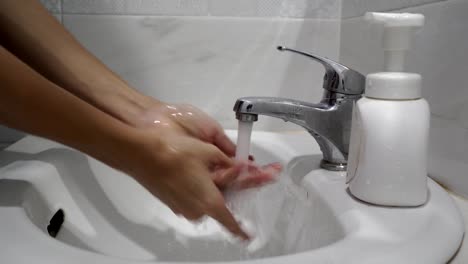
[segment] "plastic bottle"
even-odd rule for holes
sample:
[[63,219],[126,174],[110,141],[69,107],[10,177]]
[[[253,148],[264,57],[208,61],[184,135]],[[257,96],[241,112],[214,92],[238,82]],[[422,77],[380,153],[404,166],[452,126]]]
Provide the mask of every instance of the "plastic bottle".
[[420,14],[398,13],[366,13],[366,19],[371,22],[383,24],[384,31],[383,38],[383,48],[385,52],[385,71],[369,74],[366,78],[366,87],[365,96],[357,102],[354,108],[348,162],[347,180],[351,194],[361,200],[374,204],[389,206],[416,206],[424,204],[427,199],[427,151],[430,113],[427,101],[421,97],[421,75],[403,72],[404,67],[405,53],[409,49],[412,33],[424,25],[424,16]]

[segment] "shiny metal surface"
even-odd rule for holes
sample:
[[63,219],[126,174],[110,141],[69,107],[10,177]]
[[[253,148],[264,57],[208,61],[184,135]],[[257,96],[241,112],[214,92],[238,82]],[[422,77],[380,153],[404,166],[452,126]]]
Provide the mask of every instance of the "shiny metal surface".
[[327,58],[312,54],[307,53],[282,46],[278,46],[277,49],[281,51],[287,51],[302,55],[322,64],[325,69],[325,73],[324,77],[323,88],[331,92],[339,93],[349,95],[362,95],[365,87],[365,76],[358,72],[334,61]]
[[328,170],[337,171],[344,171],[346,168],[349,146],[352,112],[355,101],[359,99],[364,92],[365,84],[365,77],[360,73],[329,59],[314,55],[282,47],[277,48],[282,51],[289,51],[309,57],[319,62],[324,66],[326,70],[323,87],[325,89],[322,100],[317,104],[284,98],[270,97],[249,97],[239,98],[236,102],[233,109],[236,113],[236,117],[241,120],[247,118],[252,115],[264,115],[279,118],[285,121],[291,122],[303,127],[315,138],[319,145],[323,154],[323,159],[321,163],[321,167]]
[[249,122],[253,122],[258,121],[258,115],[254,114],[250,114],[236,113],[236,119],[238,119],[240,121]]

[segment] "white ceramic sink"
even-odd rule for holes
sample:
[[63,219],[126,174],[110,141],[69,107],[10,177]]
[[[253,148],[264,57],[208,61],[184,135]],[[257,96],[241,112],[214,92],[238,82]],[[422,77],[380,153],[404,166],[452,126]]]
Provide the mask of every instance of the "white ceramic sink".
[[[326,171],[319,168],[321,154],[313,138],[304,132],[286,134],[254,132],[252,136],[252,152],[260,164],[279,161],[286,165],[279,182],[260,189],[247,191],[245,195],[252,198],[249,204],[256,211],[268,240],[256,250],[247,250],[247,245],[229,242],[217,225],[206,226],[207,221],[193,225],[175,215],[165,206],[129,177],[106,166],[82,154],[52,142],[34,137],[27,137],[0,153],[0,255],[3,263],[115,263],[120,264],[156,262],[219,262],[228,261],[244,263],[446,263],[455,253],[461,243],[464,232],[461,215],[449,195],[436,183],[429,179],[429,200],[424,206],[412,208],[397,208],[374,206],[355,200],[347,190],[344,173]],[[55,239],[46,230],[52,217],[60,208],[66,217]],[[235,137],[235,131],[227,131],[231,138]],[[285,179],[291,179],[292,184],[287,185]]]

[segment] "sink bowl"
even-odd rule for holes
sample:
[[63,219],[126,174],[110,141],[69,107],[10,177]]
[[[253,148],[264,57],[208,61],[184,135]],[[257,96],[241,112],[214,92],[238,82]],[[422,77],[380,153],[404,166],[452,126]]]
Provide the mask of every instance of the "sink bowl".
[[[345,173],[326,171],[319,168],[321,154],[315,141],[306,132],[282,133],[254,132],[252,136],[252,152],[260,164],[278,161],[286,166],[277,182],[259,189],[252,189],[235,194],[233,206],[239,206],[249,213],[257,235],[252,243],[244,244],[234,241],[212,218],[193,223],[175,215],[162,203],[131,178],[81,153],[50,141],[29,136],[0,153],[0,211],[3,225],[0,225],[0,253],[5,263],[96,263],[191,262],[288,263],[446,263],[456,252],[463,238],[464,231],[462,218],[452,199],[437,183],[429,180],[429,200],[424,206],[410,208],[381,207],[364,203],[353,198],[346,189]],[[226,131],[234,140],[236,131]]]

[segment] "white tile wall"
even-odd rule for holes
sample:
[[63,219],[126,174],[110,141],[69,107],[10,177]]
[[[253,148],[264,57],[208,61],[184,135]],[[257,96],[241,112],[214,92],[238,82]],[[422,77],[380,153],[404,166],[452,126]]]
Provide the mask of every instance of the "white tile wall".
[[268,17],[308,18],[338,18],[341,13],[341,0],[241,0],[237,1],[227,0],[212,0],[210,3],[210,15],[217,16],[239,16]]
[[153,15],[191,15],[195,16],[208,14],[208,2],[204,0],[132,0],[63,0],[63,12],[67,14],[99,14],[142,15],[148,14]]
[[[234,98],[247,95],[266,95],[285,96],[313,101],[318,100],[321,94],[321,76],[323,72],[319,66],[304,59],[275,51],[274,45],[285,44],[338,59],[340,40],[340,16],[356,16],[365,9],[384,10],[430,2],[435,0],[394,0],[390,1],[348,0],[150,0],[40,0],[59,21],[65,13],[65,24],[88,48],[133,85],[144,92],[169,101],[191,101],[208,111],[228,127],[234,127],[230,110]],[[275,119],[258,125],[264,129],[291,129],[295,126],[285,126]],[[19,135],[0,128],[0,142],[12,140]],[[295,18],[311,18],[311,20],[295,20]],[[160,17],[147,17],[148,13]],[[176,16],[200,16],[182,18]],[[225,17],[241,17],[236,20]],[[204,100],[209,100],[211,104],[204,104]],[[127,16],[131,14],[140,16]]]
[[134,0],[130,1],[126,0],[63,0],[63,12],[67,14],[93,14],[158,15],[174,15],[197,16],[221,16],[250,17],[281,17],[304,18],[335,18],[339,17],[341,10],[340,5],[342,0],[235,0],[181,0],[177,1],[173,0]]
[[[64,25],[92,52],[135,87],[145,93],[169,102],[190,102],[205,110],[221,122],[225,127],[232,128],[237,127],[232,110],[235,99],[242,96],[281,96],[312,101],[318,101],[322,93],[322,76],[324,71],[320,65],[300,56],[278,52],[275,46],[285,45],[324,55],[334,59],[338,59],[339,41],[339,21],[321,20],[273,19],[190,18],[127,16],[104,16],[64,15]],[[298,129],[294,126],[285,127],[283,121],[264,118],[256,126],[260,129]]]
[[[269,17],[310,18],[349,18],[363,15],[365,11],[386,11],[399,9],[412,6],[416,6],[444,0],[394,0],[388,1],[382,0],[378,1],[372,0],[235,0],[158,0],[63,0],[63,12],[69,14],[99,14],[142,15],[173,15],[204,16]],[[41,0],[45,2],[57,2],[60,0]]]
[[49,10],[49,12],[58,14],[62,12],[61,4],[61,0],[40,0],[44,7]]
[[[220,0],[216,1],[209,1],[209,13],[213,15],[226,16],[255,16],[257,11],[257,2],[250,0],[239,0],[235,1],[227,0]],[[281,1],[268,1],[264,9],[264,10],[268,10],[267,13],[274,12],[276,8],[281,8]]]
[[434,2],[438,2],[442,0],[389,0],[385,1],[367,0],[342,0],[342,18],[348,18],[355,17],[364,15],[365,12],[370,11],[376,12],[383,11],[388,11],[400,9],[408,7],[417,6],[426,4]]

